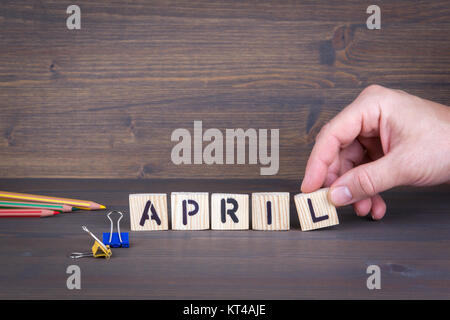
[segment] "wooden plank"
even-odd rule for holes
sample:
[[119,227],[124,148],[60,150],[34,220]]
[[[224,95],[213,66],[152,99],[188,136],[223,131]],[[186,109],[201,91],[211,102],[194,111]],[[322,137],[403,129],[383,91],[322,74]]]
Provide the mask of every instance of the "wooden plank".
[[276,231],[289,230],[290,228],[290,212],[289,193],[285,192],[265,192],[261,193],[252,193],[252,230]]
[[306,231],[328,227],[339,224],[339,221],[336,209],[328,200],[328,192],[329,188],[323,188],[312,193],[301,193],[296,195],[294,199],[302,231]]
[[205,230],[210,228],[209,203],[209,194],[206,192],[171,192],[171,212],[172,230]]
[[449,105],[450,87],[450,31],[448,1],[418,2],[412,6],[409,0],[382,3],[382,30],[367,30],[365,25],[367,5],[355,0],[338,3],[334,1],[282,2],[226,1],[151,1],[77,1],[82,10],[82,30],[67,31],[65,6],[54,0],[45,0],[38,3],[31,1],[15,1],[2,4],[0,50],[0,154],[0,177],[161,178],[259,178],[259,166],[240,165],[176,166],[169,159],[172,146],[170,135],[176,128],[191,128],[194,120],[203,120],[204,128],[280,128],[280,171],[266,179],[295,179],[302,175],[314,138],[321,126],[355,98],[365,86],[375,83],[404,90]]
[[245,230],[249,229],[249,194],[238,194],[216,193],[211,194],[211,228],[214,230]]
[[168,230],[168,217],[167,194],[163,193],[158,194],[129,194],[130,227],[132,231],[141,231],[164,230]]

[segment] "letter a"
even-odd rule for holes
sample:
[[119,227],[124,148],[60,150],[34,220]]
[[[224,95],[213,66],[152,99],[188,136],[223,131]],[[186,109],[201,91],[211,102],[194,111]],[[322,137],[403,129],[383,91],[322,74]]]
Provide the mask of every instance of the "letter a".
[[68,14],[72,14],[67,18],[66,23],[66,25],[69,30],[80,29],[81,29],[81,11],[79,6],[77,5],[71,5],[67,8],[66,13]]
[[370,30],[377,29],[381,29],[381,10],[379,6],[375,5],[371,5],[367,8],[366,13],[369,14],[374,13],[370,16],[369,16],[366,22],[367,28]]
[[173,131],[171,137],[171,141],[181,141],[173,147],[171,154],[171,158],[172,162],[176,165],[185,164],[191,164],[191,136],[189,131],[182,128],[180,128]]
[[77,289],[81,289],[81,270],[79,266],[75,265],[71,265],[67,267],[66,272],[68,274],[72,274],[67,278],[66,285],[69,290]]
[[[146,204],[139,224],[142,226],[144,226],[146,220],[151,219],[156,221],[157,225],[161,225],[161,221],[158,215],[154,206],[150,200],[148,200]],[[149,217],[148,212],[150,209],[152,213],[151,217]]]
[[377,289],[381,289],[381,274],[380,267],[376,265],[370,265],[369,267],[368,265],[366,272],[367,274],[371,274],[367,279],[366,285],[369,290]]

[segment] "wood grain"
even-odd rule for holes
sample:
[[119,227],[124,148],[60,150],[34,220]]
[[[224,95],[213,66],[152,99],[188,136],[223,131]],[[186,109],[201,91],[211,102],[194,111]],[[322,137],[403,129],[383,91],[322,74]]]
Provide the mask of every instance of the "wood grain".
[[399,1],[382,3],[382,30],[367,30],[365,26],[367,5],[358,1],[200,1],[194,0],[158,1],[76,1],[82,12],[82,30],[70,31],[65,27],[66,9],[73,2],[51,0],[3,1],[0,10],[0,177],[146,178],[259,178],[259,165],[175,165],[170,161],[171,132],[177,128],[192,128],[193,120],[202,120],[204,128],[280,128],[280,169],[278,175],[266,179],[297,179],[301,177],[315,136],[322,125],[353,100],[362,89],[372,83],[398,88],[448,105],[450,93],[450,8],[447,1]]

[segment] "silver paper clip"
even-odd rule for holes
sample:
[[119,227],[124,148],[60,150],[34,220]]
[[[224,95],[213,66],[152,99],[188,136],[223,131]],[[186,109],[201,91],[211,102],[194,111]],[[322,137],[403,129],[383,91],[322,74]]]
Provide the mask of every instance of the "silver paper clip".
[[71,258],[76,259],[84,257],[90,257],[92,256],[96,258],[99,257],[104,257],[108,259],[111,257],[112,253],[110,247],[106,245],[102,242],[93,234],[88,230],[86,226],[82,226],[82,229],[92,236],[91,237],[95,240],[91,250],[91,252],[85,253],[75,252],[70,255]]
[[[110,221],[110,233],[103,233],[103,239],[104,243],[109,245],[114,248],[120,247],[125,248],[129,247],[129,238],[128,233],[121,233],[120,228],[120,222],[123,217],[123,213],[119,211],[110,211],[107,215],[107,216]],[[118,220],[117,221],[117,233],[113,232],[114,227],[114,223],[111,217],[111,214],[115,213],[115,212],[120,214],[120,216]]]
[[113,231],[113,221],[110,216],[112,213],[116,212],[120,214],[120,217],[117,222],[118,237],[120,242],[120,244],[122,244],[122,240],[120,230],[120,221],[123,217],[123,216],[122,212],[118,211],[112,211],[108,213],[107,216],[111,223],[110,226],[110,232],[109,243],[113,242],[112,241]]
[[92,257],[93,255],[93,253],[92,252],[84,253],[79,252],[75,252],[70,255],[71,258],[76,259],[84,257]]

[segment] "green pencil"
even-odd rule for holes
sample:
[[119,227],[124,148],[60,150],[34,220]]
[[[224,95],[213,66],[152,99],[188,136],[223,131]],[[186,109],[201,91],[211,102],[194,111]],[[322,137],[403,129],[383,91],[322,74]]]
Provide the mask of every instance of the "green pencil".
[[74,211],[79,210],[78,208],[63,204],[52,204],[38,203],[20,202],[1,200],[0,201],[0,208],[26,208],[45,209],[54,210],[64,212],[70,212]]

